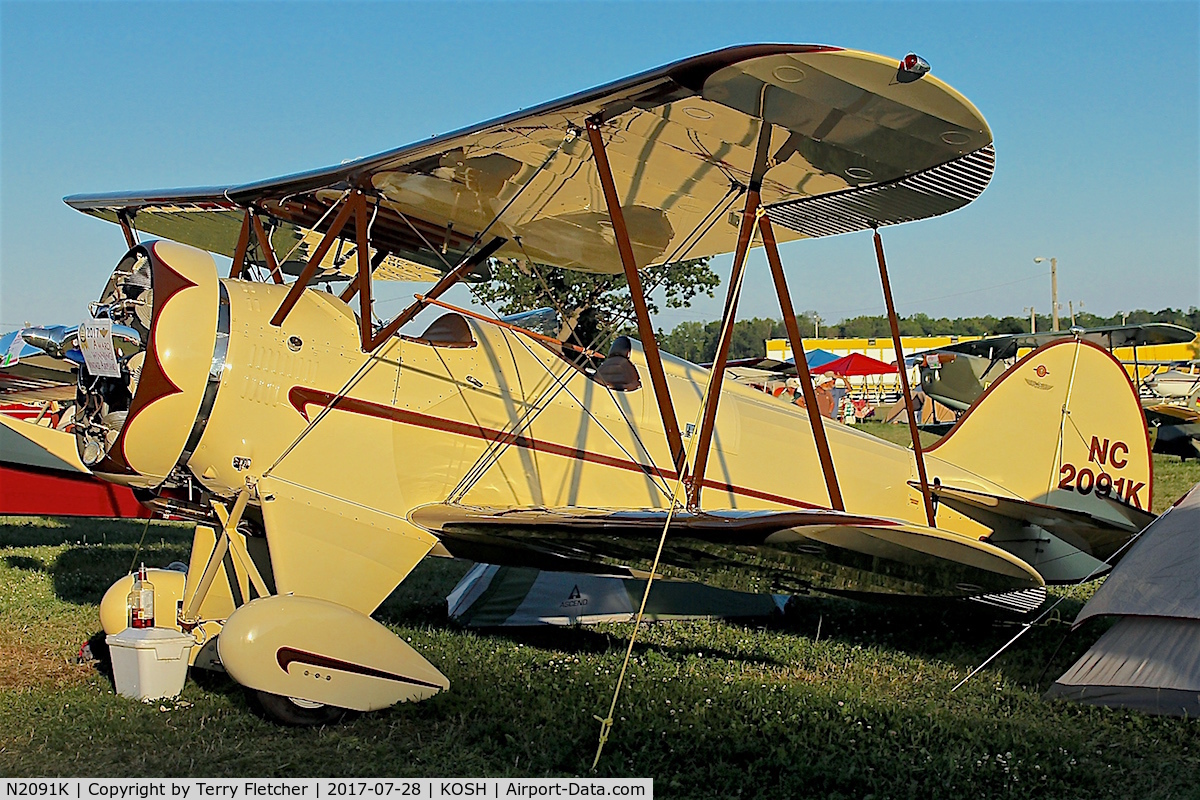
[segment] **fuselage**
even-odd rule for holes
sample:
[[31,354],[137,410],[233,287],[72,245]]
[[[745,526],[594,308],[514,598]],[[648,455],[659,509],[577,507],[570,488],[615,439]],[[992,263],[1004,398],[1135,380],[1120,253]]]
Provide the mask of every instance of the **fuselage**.
[[[438,344],[415,337],[395,337],[371,357],[360,352],[357,320],[348,306],[330,294],[310,289],[279,329],[268,323],[286,290],[269,284],[222,280],[229,300],[230,328],[224,366],[201,439],[186,466],[209,491],[228,496],[250,477],[268,473],[401,518],[420,505],[447,501],[495,507],[663,508],[669,505],[676,478],[640,345],[629,356],[642,378],[640,389],[622,392],[605,387],[537,339],[504,327],[467,318],[471,344]],[[729,381],[724,384],[702,502],[707,509],[828,508],[829,499],[805,410]],[[913,456],[909,450],[833,423],[828,435],[847,511],[919,523],[924,521]],[[694,432],[710,371],[669,356],[664,359],[669,388],[682,430]],[[931,457],[929,474],[958,485],[1004,495],[1003,489]],[[939,514],[939,524],[978,538],[988,530],[950,511]]]
[[[152,320],[142,334],[146,349],[129,358],[120,378],[81,377],[84,414],[77,431],[81,457],[98,475],[177,502],[205,495],[230,509],[240,493],[255,511],[249,532],[265,532],[278,591],[319,596],[369,612],[427,552],[547,567],[536,540],[514,531],[496,550],[421,524],[416,511],[435,504],[491,509],[666,509],[682,495],[642,350],[636,342],[622,367],[640,377],[619,390],[564,358],[557,347],[523,330],[446,311],[420,336],[393,336],[371,353],[362,352],[359,322],[350,305],[328,292],[307,289],[279,326],[271,322],[289,290],[284,286],[218,277],[211,255],[178,245],[156,242],[133,249],[119,265],[100,303],[119,321]],[[830,508],[829,495],[805,410],[731,381],[724,382],[701,502],[701,511],[784,511]],[[813,576],[823,557],[770,548],[773,571],[766,584],[753,576],[766,567],[757,545],[709,552],[704,545],[672,557],[680,576],[709,580],[735,559],[750,588],[827,586],[852,592],[887,574],[871,591],[908,594],[945,580],[943,565],[956,563],[954,538],[978,546],[994,529],[942,504],[933,537],[918,537],[936,552],[934,572],[898,564],[927,558],[884,546],[865,561],[841,544],[848,577]],[[883,525],[925,526],[912,451],[831,422],[827,433],[846,511]],[[645,539],[581,542],[565,527],[551,550],[577,570],[592,563],[646,569],[654,544]],[[667,355],[666,380],[687,448],[694,445],[710,371]],[[992,496],[1015,497],[1011,491],[940,458],[927,459],[930,480]],[[152,291],[138,289],[147,270],[153,274]],[[199,506],[200,518],[215,519],[211,506]],[[907,574],[903,584],[892,580],[896,568]],[[832,514],[825,525],[843,524]]]

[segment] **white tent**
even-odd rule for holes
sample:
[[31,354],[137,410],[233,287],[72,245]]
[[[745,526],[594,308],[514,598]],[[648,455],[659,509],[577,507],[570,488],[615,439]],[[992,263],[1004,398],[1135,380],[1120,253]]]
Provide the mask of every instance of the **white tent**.
[[1076,618],[1075,625],[1100,615],[1118,616],[1117,622],[1048,690],[1047,697],[1060,697],[1091,704],[1134,709],[1153,714],[1200,717],[1200,484],[1173,507],[1148,526]]
[[[468,627],[566,625],[632,621],[635,617],[647,583],[643,580],[559,572],[544,572],[535,569],[476,564],[447,597],[449,617]],[[787,596],[758,595],[721,589],[693,583],[660,579],[654,582],[647,605],[646,619],[657,620],[718,617],[724,618],[769,616],[782,610]]]
[[[474,565],[447,597],[449,616],[462,625],[470,627],[564,625],[633,621],[647,584],[644,580],[481,564]],[[782,611],[790,596],[745,593],[689,582],[659,578],[654,582],[644,618],[651,620],[766,617]],[[968,598],[972,602],[1006,614],[1026,615],[1041,606],[1046,596],[1044,588]]]

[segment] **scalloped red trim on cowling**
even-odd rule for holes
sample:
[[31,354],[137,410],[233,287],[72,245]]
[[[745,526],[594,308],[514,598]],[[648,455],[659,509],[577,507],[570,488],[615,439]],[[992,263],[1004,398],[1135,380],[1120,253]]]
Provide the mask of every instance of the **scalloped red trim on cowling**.
[[157,328],[163,307],[179,292],[197,285],[174,270],[156,255],[152,269],[153,313],[146,355],[136,393],[131,403],[125,424],[122,428],[114,445],[104,459],[95,467],[96,471],[117,474],[138,474],[129,464],[124,449],[126,432],[138,414],[155,401],[183,392],[166,374],[158,355],[156,343]]

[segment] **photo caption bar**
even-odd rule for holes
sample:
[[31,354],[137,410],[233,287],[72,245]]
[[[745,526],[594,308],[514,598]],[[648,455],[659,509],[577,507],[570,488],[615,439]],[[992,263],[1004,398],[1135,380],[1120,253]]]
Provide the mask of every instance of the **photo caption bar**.
[[78,800],[151,800],[155,798],[174,798],[178,800],[253,800],[257,798],[301,798],[305,800],[328,798],[422,798],[433,800],[445,798],[551,798],[598,797],[653,798],[653,778],[529,778],[477,779],[471,778],[357,779],[191,779],[155,778],[103,779],[70,778],[66,779],[6,779],[3,783],[3,798],[62,798]]

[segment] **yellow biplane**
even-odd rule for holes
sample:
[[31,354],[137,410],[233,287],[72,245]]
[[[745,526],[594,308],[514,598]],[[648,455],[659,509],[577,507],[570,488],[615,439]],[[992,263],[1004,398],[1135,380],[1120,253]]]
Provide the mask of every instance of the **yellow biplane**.
[[[913,54],[901,60],[825,46],[753,45],[706,54],[451,134],[327,169],[241,186],[68,197],[70,207],[121,224],[129,244],[91,315],[138,334],[142,345],[107,371],[81,366],[76,434],[82,459],[99,477],[135,488],[146,504],[199,521],[187,577],[161,575],[159,625],[196,632],[195,664],[222,667],[281,720],[302,723],[428,697],[449,685],[436,668],[368,615],[428,555],[605,575],[645,576],[662,544],[659,574],[763,591],[948,599],[1027,591],[1088,576],[1150,519],[1151,464],[1144,420],[1121,366],[1087,341],[1055,342],[1016,364],[935,448],[909,450],[842,427],[825,430],[820,416],[723,379],[748,248],[764,246],[798,365],[806,363],[776,243],[872,229],[884,292],[896,326],[879,227],[950,213],[982,193],[995,168],[991,132],[980,113]],[[517,324],[449,307],[439,298],[450,285],[484,274],[491,258],[626,275],[640,341],[620,336],[609,354],[589,363],[584,354]],[[734,259],[717,359],[709,370],[659,352],[639,268],[732,251]],[[375,319],[373,282],[398,278],[437,281],[392,321]],[[100,612],[110,634],[124,626],[129,577],[110,589]],[[425,308],[437,313],[419,336],[399,332]],[[231,273],[220,276],[211,252],[232,257]],[[811,378],[801,365],[802,385],[813,408]]]

